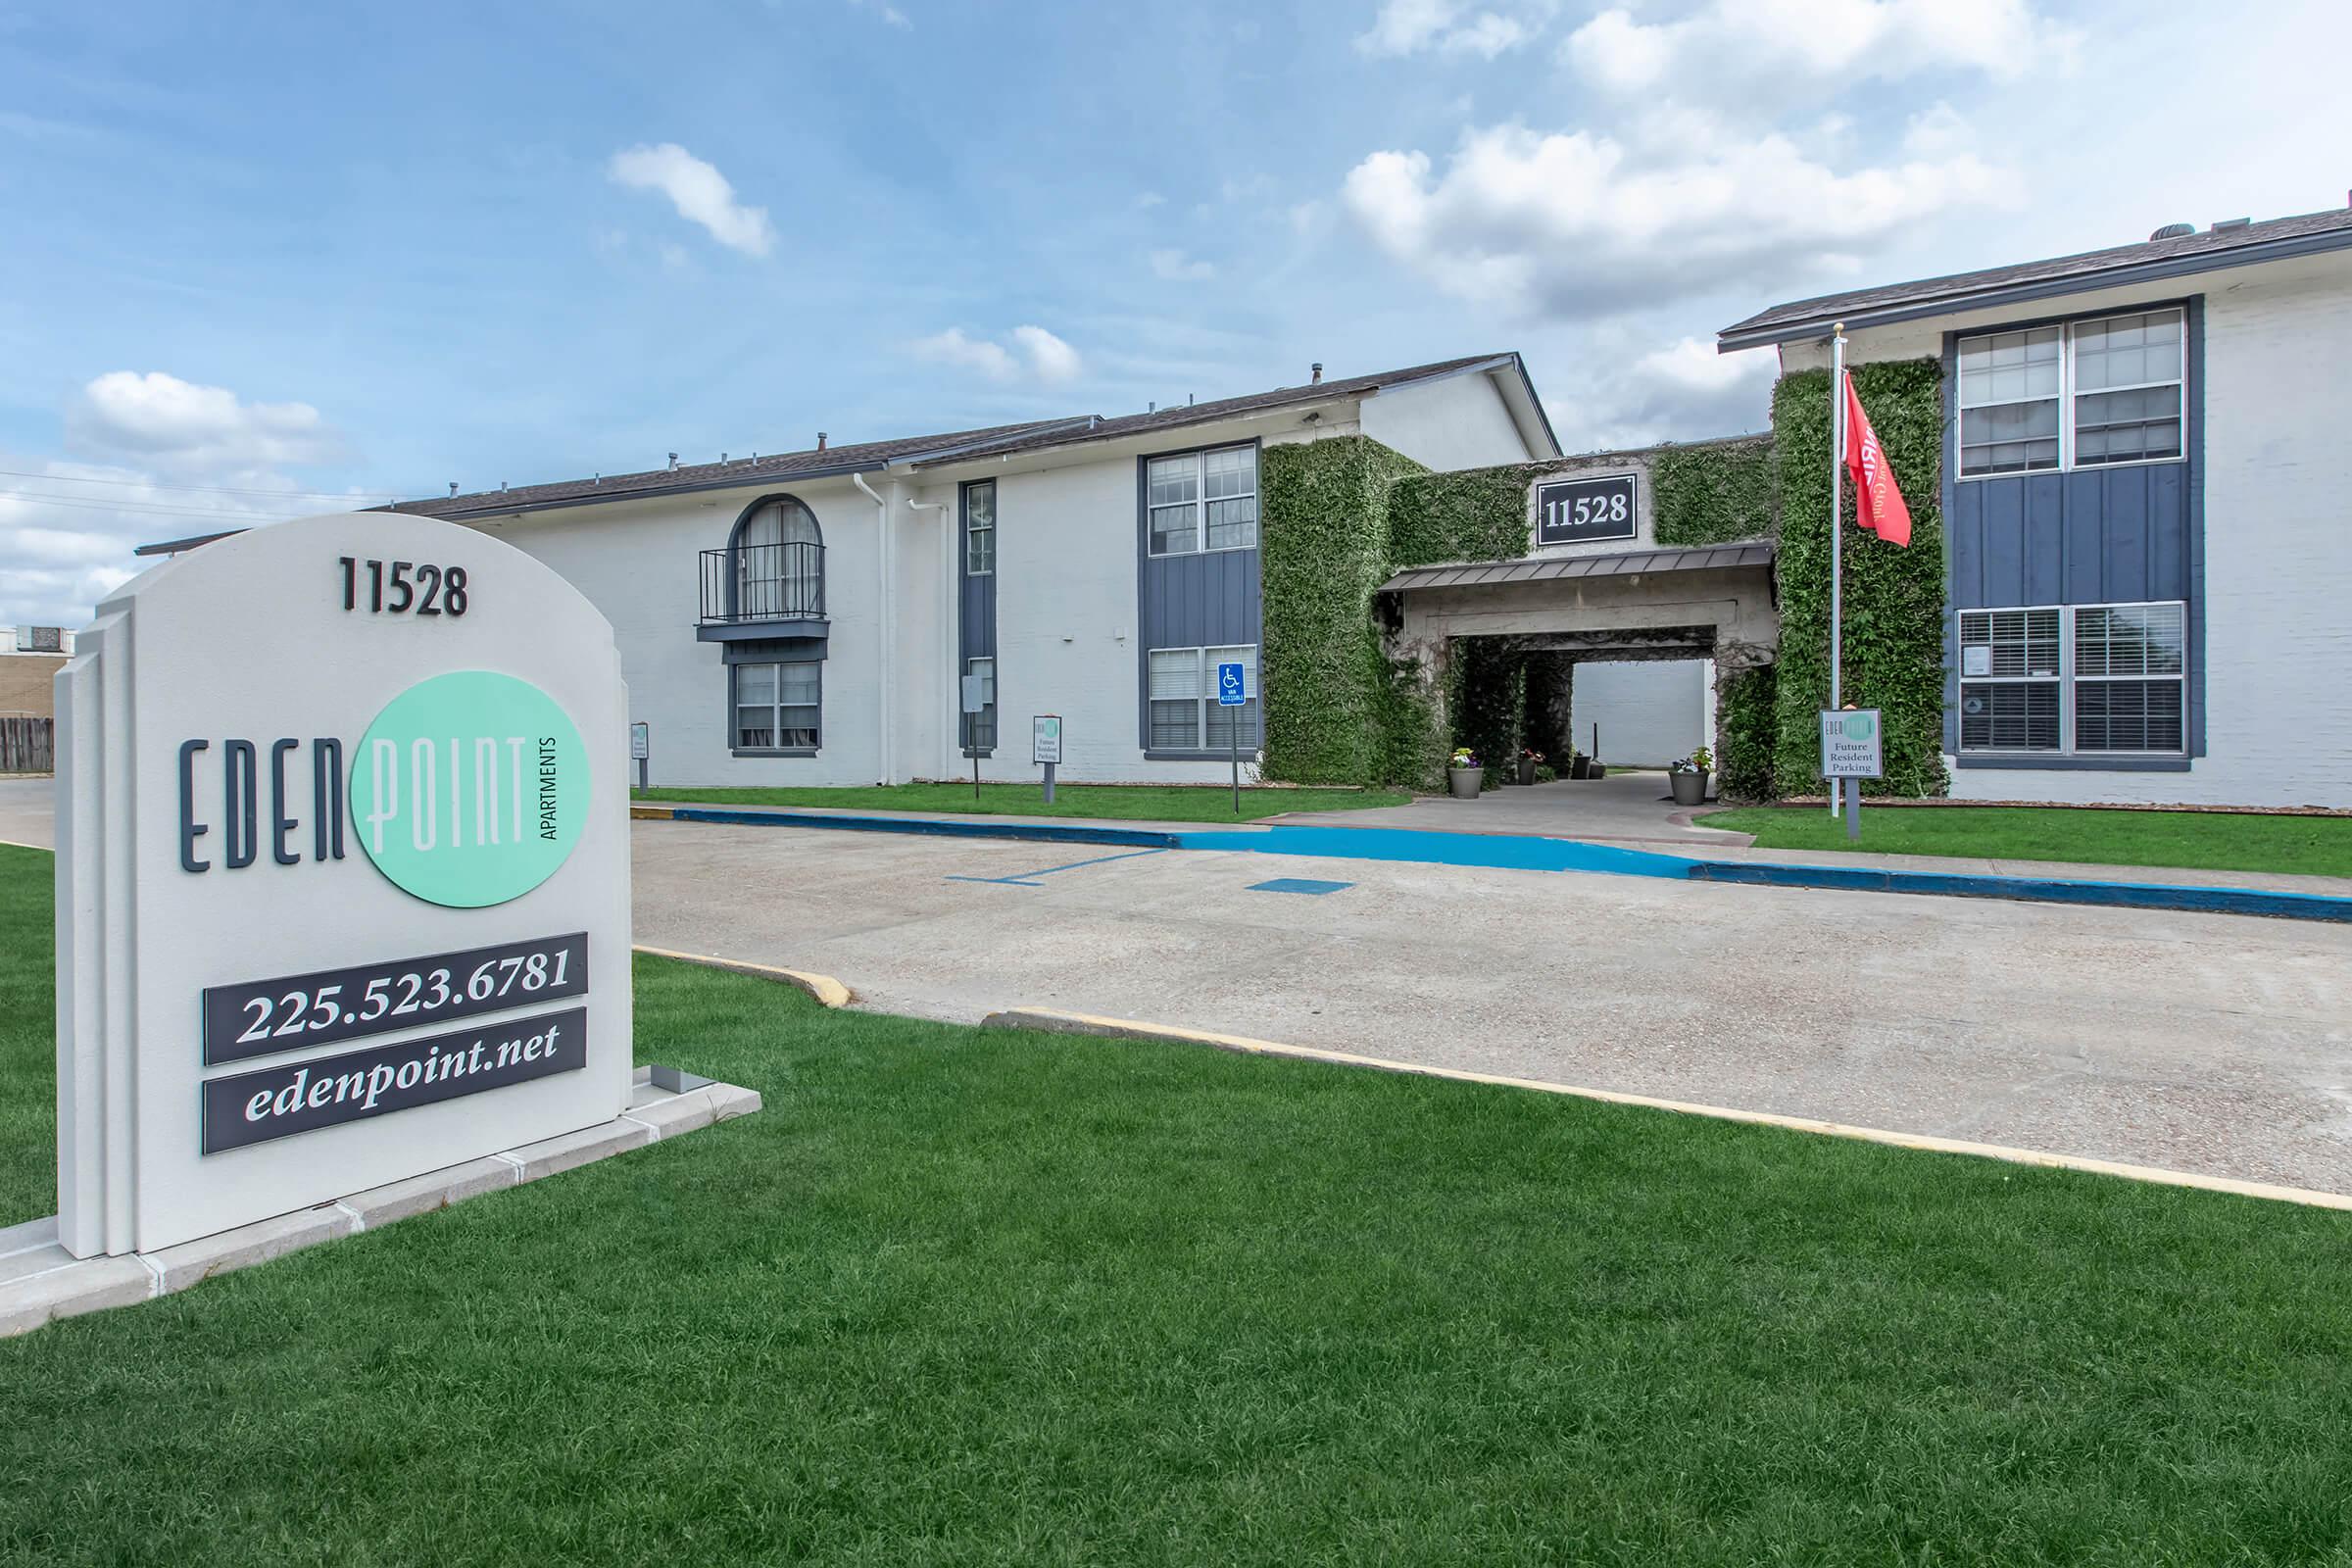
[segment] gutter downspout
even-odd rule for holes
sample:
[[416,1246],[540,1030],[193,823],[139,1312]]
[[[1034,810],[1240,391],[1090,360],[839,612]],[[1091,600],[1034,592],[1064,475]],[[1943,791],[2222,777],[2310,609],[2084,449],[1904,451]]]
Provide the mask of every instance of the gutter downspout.
[[952,503],[915,501],[910,496],[906,502],[910,511],[933,510],[941,514],[944,546],[939,624],[949,657],[950,674],[943,734],[949,738],[945,745],[952,750],[957,744],[960,718],[959,678],[962,672],[959,612],[959,582],[956,526]]
[[893,762],[891,641],[891,573],[890,503],[869,485],[861,472],[853,470],[850,475],[855,486],[877,505],[877,562],[878,583],[877,615],[878,743],[880,783],[886,786],[897,783]]

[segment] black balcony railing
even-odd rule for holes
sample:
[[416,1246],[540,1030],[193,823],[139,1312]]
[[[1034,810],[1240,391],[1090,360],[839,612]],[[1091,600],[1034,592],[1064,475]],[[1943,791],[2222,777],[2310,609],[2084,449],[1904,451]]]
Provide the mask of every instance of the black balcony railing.
[[701,553],[700,621],[704,624],[823,619],[825,615],[824,581],[824,546],[809,541],[710,550]]

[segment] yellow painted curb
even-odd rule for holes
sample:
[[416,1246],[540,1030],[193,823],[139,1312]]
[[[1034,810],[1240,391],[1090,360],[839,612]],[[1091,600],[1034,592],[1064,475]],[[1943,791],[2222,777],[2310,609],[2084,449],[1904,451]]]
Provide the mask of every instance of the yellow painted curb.
[[1921,1151],[1968,1155],[2333,1209],[2352,1210],[2352,1196],[1974,1142],[1853,1126],[1837,1122],[1686,1102],[1652,1097],[1395,1060],[1315,1048],[1043,1008],[1023,1007],[987,1014],[982,1027],[1015,1028],[1207,1046],[1247,1054],[1296,1058],[1546,1093]]
[[833,977],[711,956],[690,954],[636,944],[633,950],[637,953],[781,982],[798,988],[827,1008],[845,1007],[853,1001],[853,994],[847,986]]
[[632,820],[670,820],[674,818],[674,808],[632,804],[630,808],[630,816]]

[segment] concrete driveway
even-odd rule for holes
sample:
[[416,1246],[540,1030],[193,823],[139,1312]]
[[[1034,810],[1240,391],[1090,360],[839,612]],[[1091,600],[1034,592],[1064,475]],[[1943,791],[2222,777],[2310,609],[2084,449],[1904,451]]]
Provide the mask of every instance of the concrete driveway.
[[[2352,928],[2302,922],[1211,852],[1125,852],[1074,846],[647,821],[635,824],[637,939],[650,945],[831,973],[878,1010],[968,1021],[1009,1005],[1042,1005],[1693,1102],[2352,1193]],[[1279,876],[1349,883],[1327,896],[1250,890]]]

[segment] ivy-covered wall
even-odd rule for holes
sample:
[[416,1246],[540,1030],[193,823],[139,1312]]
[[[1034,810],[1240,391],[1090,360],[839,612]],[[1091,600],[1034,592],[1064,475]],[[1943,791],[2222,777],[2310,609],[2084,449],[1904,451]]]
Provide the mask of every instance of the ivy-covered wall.
[[1371,600],[1391,573],[1388,520],[1392,482],[1424,471],[1419,464],[1371,439],[1356,436],[1263,447],[1260,456],[1260,550],[1263,618],[1261,665],[1267,718],[1263,769],[1266,776],[1300,783],[1373,783],[1408,775],[1417,762],[1393,754],[1415,751],[1427,715],[1382,653]]
[[1716,789],[1722,799],[1738,801],[1765,801],[1775,798],[1775,762],[1778,729],[1777,665],[1765,664],[1726,674],[1719,683],[1717,722],[1719,737]]
[[[1260,566],[1265,587],[1265,776],[1302,783],[1439,783],[1448,745],[1466,745],[1494,764],[1489,779],[1525,744],[1547,751],[1551,707],[1565,704],[1566,668],[1530,678],[1532,655],[1504,639],[1463,639],[1446,668],[1446,730],[1436,729],[1415,670],[1388,662],[1374,618],[1375,590],[1405,566],[1512,558],[1529,553],[1528,485],[1563,464],[1520,464],[1435,473],[1364,436],[1263,448],[1260,458]],[[1648,459],[1653,517],[1662,546],[1700,546],[1776,534],[1787,490],[1771,434],[1624,453]],[[1741,738],[1724,741],[1724,788],[1762,798],[1774,792],[1774,678],[1768,670],[1728,684],[1724,719]]]
[[[1883,711],[1886,777],[1863,785],[1866,793],[1910,796],[1944,795],[1950,786],[1942,761],[1944,537],[1939,506],[1942,436],[1941,368],[1934,359],[1857,365],[1852,380],[1909,508],[1914,529],[1908,548],[1886,544],[1855,527],[1851,485],[1845,487],[1843,514],[1843,698]],[[1776,693],[1775,794],[1788,795],[1819,790],[1819,710],[1829,706],[1831,418],[1829,371],[1813,370],[1784,376],[1775,389],[1773,411],[1781,529],[1777,566],[1781,627]]]
[[1657,543],[1663,546],[1690,547],[1776,536],[1779,516],[1773,436],[1762,434],[1726,440],[1657,448],[1650,451],[1652,507]]

